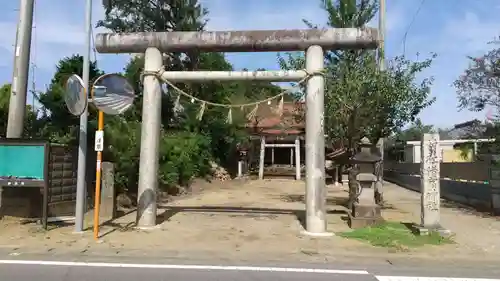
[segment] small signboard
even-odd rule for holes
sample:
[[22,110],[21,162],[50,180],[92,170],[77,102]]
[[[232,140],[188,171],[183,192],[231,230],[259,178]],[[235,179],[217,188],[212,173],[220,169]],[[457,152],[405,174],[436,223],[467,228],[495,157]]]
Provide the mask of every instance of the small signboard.
[[98,152],[102,152],[104,147],[104,132],[101,130],[97,130],[95,134],[95,151]]

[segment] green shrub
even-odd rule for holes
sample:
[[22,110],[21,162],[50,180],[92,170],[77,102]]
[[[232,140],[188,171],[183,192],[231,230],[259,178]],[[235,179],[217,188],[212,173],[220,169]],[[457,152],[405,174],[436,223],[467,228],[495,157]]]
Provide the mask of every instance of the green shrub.
[[[186,132],[166,132],[162,130],[160,142],[159,161],[159,171],[158,176],[160,188],[166,191],[172,187],[187,185],[192,178],[205,175],[210,172],[210,161],[213,157],[212,154],[210,138],[202,134]],[[122,118],[117,117],[109,120],[105,129],[105,141],[106,147],[104,157],[105,161],[111,161],[115,163],[115,181],[119,189],[133,193],[137,192],[138,177],[140,158],[140,143],[141,123],[136,121],[126,121]]]
[[138,172],[139,172],[140,140],[141,124],[137,121],[131,121],[127,122],[122,118],[117,116],[112,118],[109,118],[104,130],[105,134],[104,143],[106,147],[104,151],[104,161],[110,161],[114,163],[115,169],[115,183],[120,192],[129,192],[133,193],[137,192]]
[[180,132],[176,133],[168,133],[163,136],[160,143],[160,159],[159,157],[160,168],[159,183],[163,189],[178,185],[187,185],[191,179],[195,177],[204,176],[210,172],[210,160],[212,159],[211,150],[211,144],[209,138],[201,134],[186,132]]

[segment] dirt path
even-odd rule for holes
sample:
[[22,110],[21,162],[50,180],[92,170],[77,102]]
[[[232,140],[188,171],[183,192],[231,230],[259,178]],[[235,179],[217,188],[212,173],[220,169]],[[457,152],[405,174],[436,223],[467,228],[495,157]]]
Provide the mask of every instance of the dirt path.
[[[325,239],[314,239],[301,234],[304,209],[303,201],[305,186],[303,181],[273,179],[240,183],[235,182],[231,184],[214,182],[210,187],[205,187],[203,193],[180,199],[158,208],[158,229],[147,231],[133,229],[136,213],[133,212],[101,227],[102,243],[96,244],[91,240],[91,230],[79,237],[71,233],[72,226],[61,227],[44,232],[32,225],[20,225],[14,221],[3,221],[3,226],[0,232],[0,247],[37,251],[74,251],[85,252],[97,250],[106,250],[119,252],[127,250],[140,250],[172,252],[221,252],[229,255],[264,255],[268,254],[291,255],[295,254],[314,255],[331,252],[333,244],[336,249],[341,245],[343,250],[365,248],[366,246],[359,242],[346,240],[335,236]],[[347,192],[340,188],[329,187],[329,202],[328,229],[332,231],[348,231],[346,223],[342,219],[343,207],[337,205],[338,200],[346,200]],[[91,226],[90,215],[86,225]]]
[[[441,225],[454,233],[457,244],[449,247],[455,247],[457,251],[500,255],[500,220],[477,212],[472,212],[468,209],[456,206],[452,207],[447,207],[454,204],[442,203],[441,210]],[[388,219],[394,219],[407,220],[418,223],[420,222],[420,193],[409,190],[390,183],[386,182],[384,189],[384,199],[388,201],[394,207],[402,212],[388,212]]]
[[[222,259],[269,259],[273,257],[296,260],[333,260],[345,255],[354,256],[379,257],[389,254],[386,248],[376,248],[364,243],[335,236],[315,239],[301,234],[304,215],[304,182],[282,179],[248,181],[244,183],[219,183],[215,182],[204,188],[202,193],[180,199],[160,207],[158,213],[158,229],[143,231],[134,229],[135,211],[101,227],[101,243],[93,242],[91,230],[79,235],[72,234],[73,226],[59,227],[45,232],[33,225],[21,225],[16,221],[2,220],[0,231],[0,250],[5,249],[13,253],[34,253],[114,255],[183,256]],[[457,239],[461,244],[437,248],[425,247],[402,255],[406,256],[419,255],[432,259],[436,254],[453,256],[469,254],[482,247],[478,243],[474,244],[469,233],[462,234],[463,228],[471,227],[470,232],[474,232],[476,228],[481,228],[474,237],[492,235],[487,229],[490,220],[477,223],[475,217],[466,217],[465,226],[458,228],[462,215],[449,210],[443,210],[444,225],[457,232]],[[419,195],[388,183],[385,198],[390,203],[383,211],[383,216],[389,220],[419,222],[418,201]],[[348,192],[345,187],[328,186],[328,231],[341,232],[349,230],[345,218],[345,209],[340,205],[346,200]],[[494,239],[500,240],[500,235],[485,238],[481,243],[491,246]],[[89,214],[86,225],[90,227],[92,214]]]

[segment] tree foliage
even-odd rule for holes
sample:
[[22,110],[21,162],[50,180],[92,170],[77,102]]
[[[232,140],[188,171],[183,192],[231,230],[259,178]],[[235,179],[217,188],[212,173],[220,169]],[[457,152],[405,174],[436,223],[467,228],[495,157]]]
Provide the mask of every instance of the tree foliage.
[[[357,28],[366,26],[374,17],[378,10],[378,1],[372,0],[321,0],[323,9],[326,13],[328,18],[326,25],[330,27],[341,28]],[[333,50],[326,53],[325,56],[328,64],[335,64],[342,61],[355,61],[359,59],[362,60],[363,58],[362,54],[367,52],[374,53],[373,51],[361,50]],[[303,20],[309,28],[318,28],[318,26],[306,20]]]
[[197,0],[186,0],[182,1],[172,0],[111,0],[105,6],[105,19],[98,22],[97,26],[102,26],[117,32],[145,32],[168,31],[194,31],[203,29],[207,21],[205,17],[209,12],[203,8]]
[[[500,108],[500,48],[496,47],[500,41],[489,42],[493,47],[482,56],[474,57],[467,57],[470,61],[469,66],[459,78],[453,83],[457,91],[457,96],[459,103],[459,109],[466,109],[472,111],[482,111],[487,107],[491,107],[494,113],[498,113]],[[479,145],[479,149],[480,153],[496,153],[500,152],[500,130],[498,114],[489,116],[490,124],[473,128],[473,131],[468,134],[469,137],[494,138],[497,140],[494,144],[484,143]]]
[[392,138],[396,140],[396,142],[419,141],[422,139],[422,134],[433,133],[437,132],[433,125],[424,125],[420,119],[416,119],[409,127],[403,130],[399,130]]
[[[365,136],[376,142],[380,138],[389,136],[409,122],[414,121],[416,116],[435,100],[429,97],[432,78],[424,79],[419,83],[415,82],[417,74],[430,66],[434,56],[426,60],[413,62],[401,57],[396,57],[388,62],[386,71],[379,71],[377,65],[377,58],[374,50],[343,50],[325,52],[325,132],[333,143],[339,146],[352,148]],[[327,26],[335,28],[352,27],[364,27],[374,16],[378,9],[377,1],[371,0],[323,0],[323,7],[328,16]],[[302,69],[305,65],[305,59],[303,55],[290,53],[285,56],[278,57],[282,69]],[[305,20],[308,26],[314,28],[319,27]]]
[[2,122],[0,122],[0,137],[5,137],[6,133],[8,116],[8,112],[10,96],[11,88],[11,84],[4,84],[0,89],[0,120],[2,120]]
[[[236,146],[245,136],[242,126],[246,120],[237,112],[232,124],[226,123],[227,109],[212,107],[206,108],[201,121],[196,118],[200,104],[193,104],[183,98],[182,111],[174,112],[173,106],[178,94],[172,89],[164,86],[162,98],[162,124],[160,150],[160,182],[166,187],[178,184],[186,184],[193,176],[201,176],[208,172],[209,164],[211,160],[227,165],[234,157]],[[105,18],[96,25],[116,32],[202,31],[206,25],[208,11],[202,8],[198,0],[177,1],[173,0],[113,0],[106,4]],[[132,109],[123,116],[114,118],[107,123],[106,131],[106,139],[110,146],[107,157],[118,163],[117,178],[120,184],[130,189],[136,184],[139,159],[140,121],[142,110],[142,97],[140,94]],[[279,88],[269,83],[223,83],[216,81],[199,83],[176,83],[177,87],[200,99],[217,103],[233,103],[275,93]],[[195,49],[182,53],[164,53],[164,65],[167,70],[233,70],[232,66],[221,53],[198,53]],[[144,63],[143,54],[131,59],[124,70],[124,74],[134,86],[138,93],[143,92],[140,78]]]
[[[389,61],[386,72],[378,72],[375,52],[368,50],[338,50],[325,52],[326,80],[325,103],[325,130],[332,141],[337,140],[343,146],[352,147],[362,136],[368,136],[375,140],[396,131],[412,120],[424,108],[433,102],[428,96],[431,78],[416,84],[416,75],[431,64],[431,59],[418,62],[411,62],[401,57]],[[174,104],[177,94],[171,87],[163,87],[162,92],[162,108],[159,180],[162,188],[169,190],[173,187],[188,184],[193,177],[203,176],[210,172],[212,161],[234,168],[235,149],[238,143],[246,139],[246,132],[242,127],[246,123],[245,112],[234,111],[233,123],[226,122],[227,108],[207,107],[201,121],[196,116],[200,105],[184,100],[182,111],[174,111]],[[107,0],[105,4],[105,17],[96,25],[117,32],[202,31],[206,25],[208,12],[197,0]],[[137,188],[140,147],[143,85],[140,79],[145,59],[140,55],[132,57],[122,73],[132,84],[138,96],[132,108],[122,116],[105,116],[105,141],[104,160],[114,162],[118,188],[134,192]],[[53,142],[74,144],[78,138],[78,118],[69,113],[63,101],[63,84],[72,73],[82,76],[83,58],[79,55],[63,58],[58,64],[53,79],[45,92],[36,95],[42,108],[27,118],[27,137],[45,138]],[[176,83],[177,87],[203,100],[219,103],[244,103],[258,100],[278,94],[282,89],[268,82],[245,82],[223,83],[219,81],[198,83]],[[328,16],[327,26],[339,28],[364,26],[373,18],[378,8],[375,0],[323,0],[323,7]],[[232,66],[221,53],[199,53],[195,49],[182,53],[165,53],[163,62],[166,70],[233,70]],[[282,69],[302,69],[305,65],[304,55],[288,54],[278,58]],[[10,90],[9,85],[0,88],[0,118],[6,120]],[[95,107],[89,106],[88,144],[92,144],[96,125],[97,113]],[[103,73],[93,61],[90,68],[90,81],[94,80]],[[5,131],[4,122],[0,127],[0,134]],[[288,101],[293,101],[301,95],[291,97]],[[307,26],[316,26],[306,21]]]
[[[0,89],[0,138],[6,137],[7,125],[9,104],[10,102],[11,84],[4,84]],[[31,105],[27,105],[25,112],[25,122],[22,137],[28,138],[32,137],[32,133],[35,128],[37,121],[37,113]]]
[[[48,139],[54,142],[68,144],[75,144],[78,138],[79,117],[73,116],[67,109],[64,100],[64,86],[66,81],[73,73],[83,77],[83,56],[75,54],[75,55],[61,59],[56,66],[56,71],[47,90],[37,95],[37,100],[42,106],[38,113],[39,117],[37,123],[37,127],[36,131],[37,137]],[[91,83],[104,73],[97,68],[96,62],[91,62],[90,66],[89,79]],[[93,107],[89,105],[89,120],[95,120],[97,113]],[[96,128],[96,121],[90,123],[89,128],[89,132]],[[89,135],[89,142],[94,137]]]
[[[500,48],[493,48],[482,56],[476,57],[468,57],[470,61],[470,65],[458,79],[454,83],[454,85],[457,90],[457,95],[460,109],[467,109],[473,111],[481,111],[487,106],[491,106],[497,109],[500,108]],[[499,42],[492,42],[497,44]]]
[[419,119],[415,119],[407,128],[398,130],[392,135],[386,139],[387,142],[385,143],[389,148],[387,152],[387,158],[392,161],[405,161],[405,150],[408,141],[422,141],[422,134],[432,133],[436,133],[437,131],[433,125],[426,125]]
[[[206,18],[208,11],[202,7],[198,0],[186,0],[182,1],[174,0],[111,0],[105,7],[105,18],[97,22],[97,27],[104,27],[114,32],[120,33],[139,32],[183,31],[199,31],[203,30],[207,22]],[[168,69],[181,70],[185,67],[192,69],[198,65],[198,52],[194,50],[185,55],[169,53],[164,56],[165,60],[164,64]]]

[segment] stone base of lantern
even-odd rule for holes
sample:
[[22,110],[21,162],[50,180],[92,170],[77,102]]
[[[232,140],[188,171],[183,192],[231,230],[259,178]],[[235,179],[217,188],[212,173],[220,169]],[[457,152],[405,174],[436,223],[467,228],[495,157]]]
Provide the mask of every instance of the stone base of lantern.
[[420,225],[415,224],[414,226],[413,224],[413,232],[421,236],[428,235],[435,233],[439,234],[442,237],[449,237],[453,235],[453,233],[449,230],[445,228],[440,225],[436,225],[431,227],[427,227]]
[[352,213],[349,213],[349,217],[348,224],[349,222],[349,227],[353,229],[360,228],[377,225],[385,222],[381,215],[381,207],[378,205],[363,205],[355,203],[352,209]]

